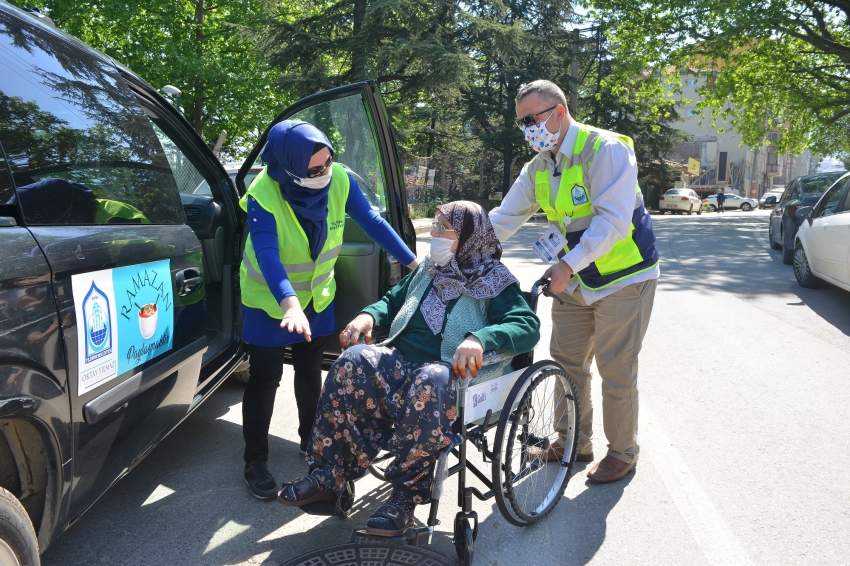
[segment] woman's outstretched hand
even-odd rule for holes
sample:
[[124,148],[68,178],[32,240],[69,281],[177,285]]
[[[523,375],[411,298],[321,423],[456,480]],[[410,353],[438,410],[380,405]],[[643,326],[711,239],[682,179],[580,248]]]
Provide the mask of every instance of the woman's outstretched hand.
[[369,344],[371,342],[374,320],[372,316],[366,313],[361,313],[353,319],[339,335],[340,346],[343,350],[349,347],[356,345],[361,335],[364,337],[365,343]]
[[300,306],[296,296],[290,296],[281,300],[280,304],[284,312],[280,327],[290,332],[294,331],[305,336],[307,342],[311,342],[311,329],[307,318]]
[[478,377],[478,370],[483,366],[483,346],[477,337],[473,336],[469,336],[459,345],[453,357],[452,363],[455,374],[465,379],[468,377],[467,370],[474,377]]

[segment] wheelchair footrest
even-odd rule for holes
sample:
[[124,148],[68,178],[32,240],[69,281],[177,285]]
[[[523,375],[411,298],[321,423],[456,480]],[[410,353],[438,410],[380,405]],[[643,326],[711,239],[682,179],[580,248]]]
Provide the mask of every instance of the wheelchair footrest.
[[343,518],[348,517],[348,512],[339,507],[336,503],[325,501],[323,502],[316,502],[300,506],[300,509],[306,513],[311,515],[322,516],[335,516]]
[[349,481],[339,495],[336,502],[322,501],[299,506],[305,513],[318,516],[335,516],[343,518],[348,518],[355,499],[355,489],[354,482]]
[[356,530],[352,532],[350,542],[354,543],[368,541],[400,544],[414,546],[420,546],[426,544],[431,544],[433,532],[433,527],[423,526],[424,527],[411,528],[402,535],[391,537],[387,537],[369,534],[364,530]]

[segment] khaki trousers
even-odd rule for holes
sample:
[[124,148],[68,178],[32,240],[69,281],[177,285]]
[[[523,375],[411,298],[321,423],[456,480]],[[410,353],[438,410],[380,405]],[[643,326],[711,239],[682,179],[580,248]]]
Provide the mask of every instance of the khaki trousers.
[[[628,286],[588,306],[584,300],[579,286],[573,293],[564,292],[558,296],[564,303],[553,301],[552,316],[553,328],[550,347],[551,358],[561,364],[576,384],[581,413],[578,454],[592,453],[592,432],[593,410],[591,402],[591,363],[595,355],[598,370],[602,380],[602,406],[604,431],[608,441],[608,454],[627,463],[637,460],[639,452],[637,440],[638,418],[638,357],[650,318],[658,280],[650,280]],[[555,423],[566,421],[555,407]],[[563,442],[566,431],[560,430]]]

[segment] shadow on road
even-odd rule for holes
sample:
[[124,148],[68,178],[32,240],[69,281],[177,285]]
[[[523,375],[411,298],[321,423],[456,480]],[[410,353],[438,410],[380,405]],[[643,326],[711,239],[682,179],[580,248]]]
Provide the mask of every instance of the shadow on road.
[[[659,284],[667,291],[701,290],[710,293],[719,291],[732,293],[746,300],[757,300],[767,294],[788,294],[787,306],[807,306],[816,314],[845,335],[850,335],[850,293],[825,282],[818,289],[805,289],[797,283],[791,267],[782,263],[780,251],[771,250],[767,241],[767,216],[746,216],[742,214],[721,217],[710,215],[697,218],[653,217],[663,274]],[[740,245],[742,241],[752,245]]]

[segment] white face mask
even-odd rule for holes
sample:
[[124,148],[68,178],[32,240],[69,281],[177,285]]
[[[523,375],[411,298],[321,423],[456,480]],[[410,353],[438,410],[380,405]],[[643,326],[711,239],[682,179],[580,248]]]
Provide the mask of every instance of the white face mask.
[[434,237],[431,239],[430,252],[430,256],[437,266],[440,267],[446,265],[451,261],[455,254],[451,249],[456,240],[446,238]]
[[560,133],[560,126],[558,132],[552,133],[546,128],[546,124],[554,112],[554,108],[545,121],[540,124],[533,126],[522,126],[522,130],[526,140],[532,149],[538,152],[552,150],[557,144]]
[[305,188],[320,190],[326,188],[330,183],[332,175],[328,174],[312,178],[301,178],[294,175],[290,174],[291,177],[296,184]]

